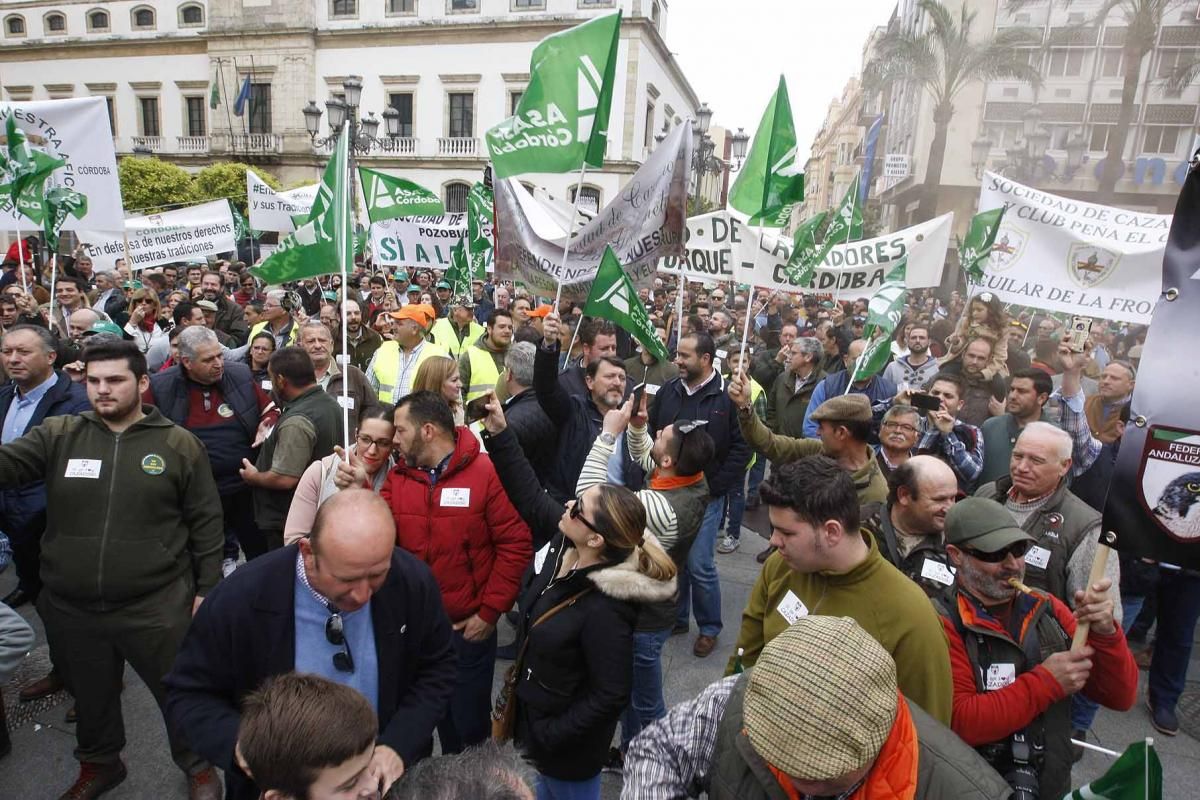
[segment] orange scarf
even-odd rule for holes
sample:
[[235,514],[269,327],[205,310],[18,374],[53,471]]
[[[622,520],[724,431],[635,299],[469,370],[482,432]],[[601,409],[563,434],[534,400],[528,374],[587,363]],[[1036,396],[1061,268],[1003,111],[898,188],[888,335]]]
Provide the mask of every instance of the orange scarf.
[[703,472],[690,476],[660,477],[656,468],[651,477],[649,485],[651,489],[661,491],[667,491],[681,488],[692,485],[699,482],[704,476]]
[[[851,796],[850,800],[911,800],[916,793],[919,753],[917,732],[907,705],[902,695],[898,694],[898,703],[896,717],[891,731],[867,776],[859,787]],[[790,800],[800,800],[801,796],[787,775],[772,765],[767,765]]]

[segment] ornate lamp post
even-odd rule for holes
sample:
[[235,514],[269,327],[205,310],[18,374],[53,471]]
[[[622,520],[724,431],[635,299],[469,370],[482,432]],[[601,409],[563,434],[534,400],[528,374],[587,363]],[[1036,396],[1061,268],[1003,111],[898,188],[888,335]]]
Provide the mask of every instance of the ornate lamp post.
[[[695,180],[695,187],[693,193],[693,209],[698,210],[702,183],[706,175],[718,175],[726,171],[736,171],[740,169],[747,150],[749,136],[741,127],[731,138],[731,157],[734,162],[727,162],[714,154],[715,143],[708,133],[713,113],[706,103],[702,103],[692,124],[694,143],[692,159],[692,169]],[[655,137],[660,143],[664,135],[660,134]]]

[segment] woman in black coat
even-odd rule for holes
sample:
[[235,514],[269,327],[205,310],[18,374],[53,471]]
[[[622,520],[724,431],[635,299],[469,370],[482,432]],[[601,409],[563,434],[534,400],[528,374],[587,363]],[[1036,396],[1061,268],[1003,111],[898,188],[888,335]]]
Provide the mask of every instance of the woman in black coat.
[[521,659],[515,693],[517,705],[515,743],[539,771],[537,800],[599,799],[600,775],[618,720],[629,701],[632,681],[633,630],[638,604],[671,598],[675,591],[675,567],[669,556],[654,542],[645,540],[646,514],[641,501],[627,488],[605,484],[591,487],[563,508],[542,490],[512,431],[507,429],[500,404],[493,395],[484,424],[487,449],[511,501],[531,529],[537,551],[519,596],[518,654]]

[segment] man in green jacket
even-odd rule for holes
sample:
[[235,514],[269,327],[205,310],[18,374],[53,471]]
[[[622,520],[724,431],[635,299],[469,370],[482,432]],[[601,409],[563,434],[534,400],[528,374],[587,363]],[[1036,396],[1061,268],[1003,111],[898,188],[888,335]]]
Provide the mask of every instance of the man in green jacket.
[[[829,457],[817,455],[782,465],[760,486],[760,497],[768,508],[772,529],[771,544],[778,550],[768,558],[750,593],[737,642],[745,667],[755,664],[765,644],[797,621],[811,614],[851,617],[887,651],[895,662],[899,688],[907,697],[943,724],[950,724],[952,689],[948,644],[937,613],[923,591],[881,556],[874,537],[860,528],[858,497],[848,473]],[[726,674],[735,668],[731,658]]]
[[[79,776],[64,797],[92,798],[123,781],[127,772],[119,757],[125,743],[120,696],[124,664],[127,660],[162,707],[165,696],[160,678],[169,671],[195,609],[220,578],[223,538],[221,503],[204,446],[192,433],[171,423],[152,406],[141,406],[141,396],[149,387],[145,356],[129,341],[105,341],[90,346],[82,352],[89,400],[94,410],[75,416],[50,417],[22,437],[0,448],[0,486],[11,487],[44,480],[47,491],[47,521],[42,546],[41,575],[45,586],[37,601],[52,656],[76,702]],[[172,757],[188,776],[190,798],[220,798],[220,783],[215,770],[168,730]]]

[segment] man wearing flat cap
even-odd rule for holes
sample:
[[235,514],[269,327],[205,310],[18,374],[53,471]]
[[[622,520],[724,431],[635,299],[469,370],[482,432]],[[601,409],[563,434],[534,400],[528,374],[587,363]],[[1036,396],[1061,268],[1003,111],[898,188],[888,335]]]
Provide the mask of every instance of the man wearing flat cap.
[[445,349],[433,342],[426,340],[426,331],[433,322],[435,315],[434,308],[424,304],[411,303],[389,314],[395,322],[392,339],[384,342],[378,347],[366,371],[367,382],[377,391],[379,402],[393,404],[409,393],[420,364],[430,357],[448,355]]
[[808,616],[791,625],[763,649],[757,665],[743,675],[733,675],[710,685],[696,699],[678,705],[632,741],[625,756],[623,800],[698,797],[702,791],[714,800],[755,800],[822,797],[888,797],[926,799],[982,800],[1005,797],[1010,793],[999,775],[962,741],[898,690],[896,667],[887,651],[851,618],[831,616]]
[[[1070,790],[1071,750],[1070,697],[1078,692],[1108,708],[1124,711],[1133,706],[1137,691],[1138,671],[1120,627],[1114,621],[1109,577],[1074,593],[1075,612],[1059,599],[1038,589],[1027,592],[1013,584],[1024,579],[1025,555],[1035,541],[1002,505],[990,499],[974,497],[959,501],[947,514],[945,530],[947,552],[957,571],[954,590],[938,602],[949,641],[954,695],[953,730],[980,753],[1014,787],[1044,798],[1061,797]],[[1090,625],[1085,645],[1074,650],[1071,641],[1079,622]]]
[[755,451],[762,453],[776,466],[810,456],[821,454],[828,455],[850,474],[861,505],[886,502],[888,494],[887,482],[868,443],[873,423],[870,401],[863,394],[848,394],[826,400],[812,414],[811,419],[817,423],[819,439],[789,437],[773,433],[753,412],[749,387],[739,375],[730,380],[729,394],[737,408],[742,435]]
[[[856,620],[890,655],[895,664],[899,686],[907,697],[944,724],[950,723],[952,688],[946,637],[936,612],[922,589],[884,559],[874,536],[860,526],[860,507],[850,475],[827,456],[817,455],[782,465],[760,485],[760,498],[768,510],[772,531],[770,542],[777,550],[767,560],[752,588],[743,614],[736,647],[743,649],[742,665],[754,666],[765,645],[799,620],[812,615],[848,616]],[[731,658],[726,675],[735,668]]]

